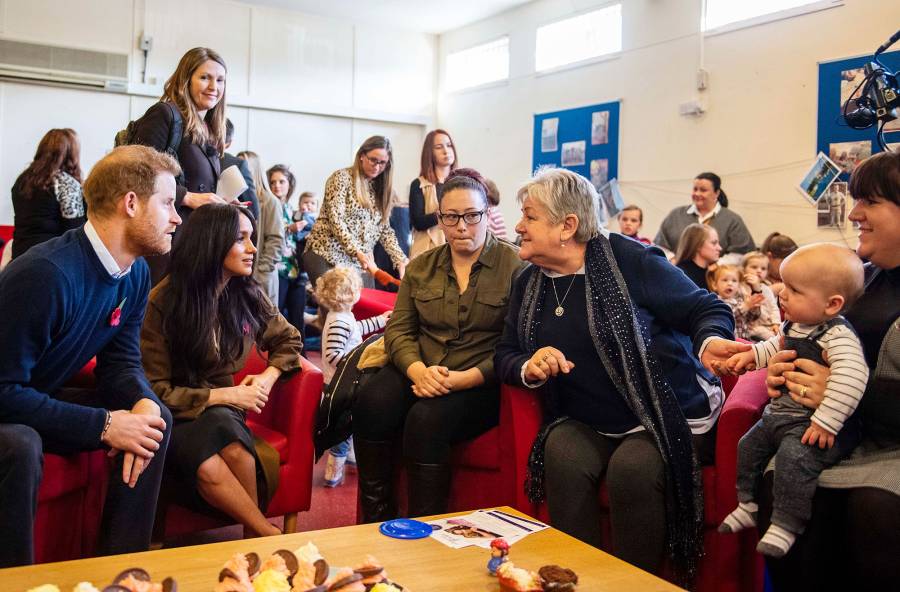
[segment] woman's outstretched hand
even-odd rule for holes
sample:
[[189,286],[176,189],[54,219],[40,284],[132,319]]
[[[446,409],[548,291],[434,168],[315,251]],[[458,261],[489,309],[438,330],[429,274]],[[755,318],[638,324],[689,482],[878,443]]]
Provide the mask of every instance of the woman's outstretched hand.
[[700,360],[704,367],[719,376],[728,375],[733,373],[727,367],[726,363],[733,355],[751,350],[751,345],[738,342],[719,338],[710,340],[702,354]]

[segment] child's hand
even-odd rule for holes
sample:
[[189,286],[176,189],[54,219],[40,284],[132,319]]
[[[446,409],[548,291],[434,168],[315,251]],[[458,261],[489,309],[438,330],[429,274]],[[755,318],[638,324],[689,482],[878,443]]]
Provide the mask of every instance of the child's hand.
[[385,323],[387,323],[391,316],[392,312],[392,310],[387,310],[379,316],[383,319]]
[[804,434],[801,440],[802,443],[814,446],[818,443],[820,449],[832,448],[835,440],[835,435],[831,433],[819,425],[815,421],[811,421],[811,423]]
[[755,360],[755,355],[752,350],[744,352],[738,353],[729,358],[724,364],[730,374],[735,374],[739,375],[756,369]]
[[761,293],[753,293],[750,297],[748,301],[748,308],[753,309],[758,308],[765,300],[765,296]]
[[753,289],[759,288],[761,281],[758,275],[754,273],[745,273],[743,276],[743,281],[747,284]]

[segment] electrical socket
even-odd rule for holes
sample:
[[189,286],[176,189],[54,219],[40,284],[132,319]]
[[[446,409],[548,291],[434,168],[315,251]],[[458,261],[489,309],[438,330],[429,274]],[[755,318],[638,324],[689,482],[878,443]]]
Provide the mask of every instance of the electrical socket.
[[146,35],[147,34],[142,34],[139,41],[139,49],[143,50],[148,52],[152,50],[153,38]]

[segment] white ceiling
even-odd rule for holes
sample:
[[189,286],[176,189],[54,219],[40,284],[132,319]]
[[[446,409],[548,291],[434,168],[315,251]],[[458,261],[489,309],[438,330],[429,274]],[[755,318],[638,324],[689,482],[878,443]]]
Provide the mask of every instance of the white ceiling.
[[379,25],[438,34],[470,24],[520,5],[526,4],[532,0],[242,0],[253,4],[264,5],[295,10],[301,12],[362,23]]

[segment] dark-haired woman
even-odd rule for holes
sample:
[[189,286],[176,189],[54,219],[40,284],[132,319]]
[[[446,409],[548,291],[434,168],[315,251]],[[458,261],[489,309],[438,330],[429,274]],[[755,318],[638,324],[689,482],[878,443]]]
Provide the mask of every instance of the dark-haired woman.
[[437,213],[439,197],[442,191],[444,181],[457,166],[456,148],[450,136],[443,128],[429,131],[424,140],[420,160],[420,176],[411,182],[409,197],[410,219],[413,230],[413,240],[410,249],[410,260],[428,250],[444,243],[444,235],[438,223]]
[[[226,65],[221,56],[211,48],[198,47],[190,50],[182,57],[175,71],[166,82],[160,102],[149,108],[145,115],[136,121],[130,142],[150,146],[162,152],[169,149],[178,160],[183,171],[176,188],[176,209],[183,220],[187,220],[192,210],[209,203],[225,203],[215,192],[220,171],[220,157],[224,153],[226,109],[225,91]],[[150,265],[152,284],[157,284],[168,270],[169,254],[147,258]],[[177,117],[181,119],[182,137],[175,150],[171,150],[170,139]],[[172,106],[179,112],[177,116],[173,113]],[[176,238],[180,233],[183,224],[176,232]]]
[[408,462],[408,512],[410,516],[437,514],[447,510],[450,481],[449,455],[452,444],[475,437],[497,424],[499,412],[499,393],[492,360],[494,347],[501,335],[511,284],[522,266],[515,247],[496,239],[487,230],[487,192],[480,174],[468,169],[459,169],[446,180],[437,213],[446,242],[413,260],[398,292],[395,307],[385,333],[385,349],[391,361],[366,382],[352,410],[354,442],[359,474],[360,498],[364,521],[371,522],[396,517],[397,510],[392,489],[392,449],[395,438],[402,433],[402,451]]
[[772,232],[764,241],[761,247],[761,252],[765,254],[769,262],[766,281],[775,296],[779,295],[784,285],[781,278],[780,271],[781,264],[785,258],[795,251],[798,247],[797,243],[789,237],[778,232]]
[[728,199],[721,185],[721,178],[714,173],[706,172],[700,174],[693,180],[692,203],[689,207],[680,206],[672,210],[663,221],[654,242],[659,246],[674,253],[683,230],[690,224],[697,223],[709,225],[716,229],[724,253],[737,253],[742,254],[756,249],[752,236],[740,216],[728,208]]
[[82,226],[86,220],[86,210],[81,185],[80,148],[78,139],[74,129],[51,129],[41,139],[32,162],[16,181],[12,189],[12,199],[14,211],[14,229],[11,258],[20,256],[33,246],[61,235],[68,230]]
[[[867,388],[855,416],[861,423],[863,440],[849,458],[822,473],[814,500],[812,517],[805,530],[785,558],[767,561],[770,576],[777,591],[836,590],[896,590],[900,581],[900,403],[900,153],[882,152],[860,163],[850,177],[849,190],[856,203],[847,217],[859,227],[858,255],[870,262],[866,264],[864,293],[845,314],[862,342],[869,373]],[[769,363],[767,383],[770,397],[782,396],[778,389],[784,386],[794,400],[814,410],[822,403],[831,372],[828,367],[798,357],[795,351],[782,351]],[[760,527],[765,531],[771,511],[771,480],[767,480],[767,494],[760,505]]]
[[355,267],[363,272],[364,287],[374,288],[374,279],[371,274],[375,269],[373,250],[376,243],[382,243],[401,277],[405,271],[407,260],[390,225],[393,156],[391,142],[384,136],[371,136],[361,145],[351,166],[334,172],[326,182],[320,215],[306,241],[302,264],[314,286],[317,278],[333,267],[339,265]]
[[[151,291],[141,336],[143,364],[154,391],[172,412],[175,421],[167,461],[187,488],[186,500],[201,508],[206,504],[241,522],[249,534],[264,536],[280,532],[264,518],[262,510],[273,493],[271,486],[278,469],[278,453],[262,442],[256,444],[244,420],[247,412],[260,412],[267,402],[272,387],[282,374],[299,368],[302,343],[299,332],[280,315],[251,276],[256,252],[254,223],[247,209],[232,205],[216,204],[198,209],[185,225],[182,236],[173,249],[170,275]],[[247,376],[236,386],[231,376],[243,367],[253,345],[268,353],[268,367],[260,374]]]
[[278,296],[277,305],[282,314],[288,321],[302,332],[304,326],[303,315],[306,304],[306,286],[300,265],[298,249],[301,223],[294,220],[294,210],[290,200],[296,188],[296,177],[286,164],[275,164],[266,173],[272,192],[279,202],[279,215],[283,230],[283,244],[280,259],[276,265],[278,280]]

